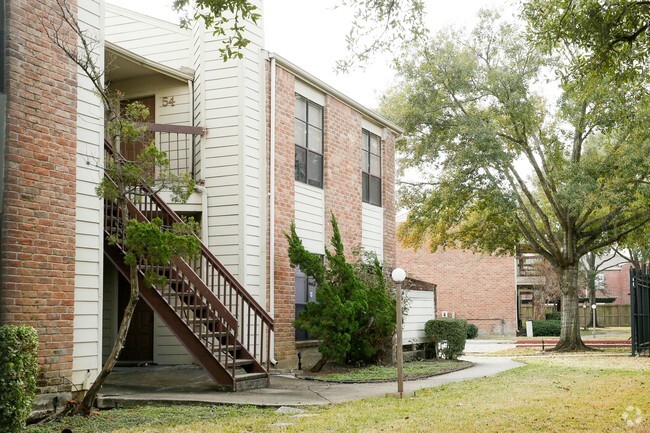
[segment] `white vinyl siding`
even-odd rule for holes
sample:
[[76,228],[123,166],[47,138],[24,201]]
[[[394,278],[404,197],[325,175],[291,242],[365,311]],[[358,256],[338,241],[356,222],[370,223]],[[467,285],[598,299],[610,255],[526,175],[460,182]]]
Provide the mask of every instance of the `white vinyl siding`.
[[434,292],[428,291],[406,290],[405,295],[408,300],[409,309],[404,319],[403,338],[404,345],[429,341],[424,334],[424,328],[427,321],[434,319],[435,306],[434,303]]
[[[72,382],[76,388],[81,389],[86,379],[90,382],[96,377],[101,366],[102,293],[103,253],[102,201],[96,196],[95,189],[102,175],[100,168],[103,163],[103,107],[90,80],[82,71],[78,69],[77,106],[77,150],[75,282],[73,360]],[[101,40],[102,6],[103,2],[96,0],[80,0],[78,4],[78,19],[81,26],[88,31],[90,36]],[[103,47],[99,47],[96,54],[100,57],[98,63],[102,65]]]
[[188,364],[192,363],[192,357],[173,334],[158,315],[154,313],[154,362],[161,365],[173,365]]
[[[248,32],[247,37],[251,42],[245,50],[243,59],[232,59],[224,63],[217,54],[223,46],[222,41],[214,36],[210,30],[195,28],[194,34],[195,106],[195,125],[207,128],[208,134],[200,140],[200,178],[204,180],[207,196],[207,237],[208,247],[215,255],[260,303],[264,304],[266,271],[265,260],[266,184],[266,155],[264,133],[264,121],[262,60],[259,52],[262,45],[262,30],[249,22],[246,27]],[[261,8],[261,2],[256,1],[257,6]]]
[[181,29],[179,25],[143,15],[107,3],[105,24],[106,30],[106,40],[116,44],[143,57],[176,69],[191,66],[191,30]]
[[383,260],[384,214],[383,208],[368,204],[369,203],[362,203],[362,246],[365,251],[370,251],[376,253],[379,259]]
[[295,220],[296,230],[307,250],[313,253],[320,254],[324,254],[324,241],[325,233],[324,210],[325,206],[324,193],[323,189],[310,186],[300,182],[295,182]]

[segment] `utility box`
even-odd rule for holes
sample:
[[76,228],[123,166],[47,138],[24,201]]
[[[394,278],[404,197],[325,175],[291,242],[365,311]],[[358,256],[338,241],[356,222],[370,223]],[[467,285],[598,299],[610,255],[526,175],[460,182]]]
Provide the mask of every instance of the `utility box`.
[[533,327],[532,320],[527,320],[526,323],[526,336],[529,337],[533,337]]

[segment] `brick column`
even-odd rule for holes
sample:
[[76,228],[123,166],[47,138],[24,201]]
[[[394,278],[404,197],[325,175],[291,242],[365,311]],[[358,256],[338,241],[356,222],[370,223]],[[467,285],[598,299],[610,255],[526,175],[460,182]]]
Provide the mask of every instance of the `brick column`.
[[[39,333],[39,385],[41,393],[69,391],[73,348],[75,237],[77,68],[45,34],[40,20],[44,19],[54,28],[62,26],[61,35],[70,46],[77,43],[76,36],[66,33],[55,0],[8,0],[6,30],[7,34],[6,67],[7,87],[6,146],[6,165],[1,230],[0,310],[5,323],[33,325]],[[76,0],[67,0],[70,5],[76,13]]]
[[325,119],[324,173],[326,234],[325,243],[329,249],[332,232],[330,221],[332,212],[337,219],[348,260],[355,260],[351,253],[353,249],[362,246],[362,194],[361,169],[362,118],[360,114],[347,105],[328,95],[326,100]]
[[274,273],[274,286],[268,290],[274,290],[275,302],[275,331],[274,335],[275,351],[274,355],[278,360],[295,359],[296,355],[295,346],[295,331],[292,325],[295,313],[295,273],[290,264],[287,251],[288,247],[284,232],[289,230],[290,224],[295,220],[295,170],[294,166],[295,140],[295,128],[294,124],[295,114],[295,81],[294,76],[278,66],[276,77],[276,93],[275,170],[275,225],[269,229],[274,231],[275,261],[275,267],[269,271]]

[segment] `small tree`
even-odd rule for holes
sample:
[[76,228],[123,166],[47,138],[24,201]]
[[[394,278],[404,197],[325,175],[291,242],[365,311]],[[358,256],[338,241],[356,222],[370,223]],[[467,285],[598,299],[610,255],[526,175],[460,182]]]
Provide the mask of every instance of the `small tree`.
[[381,266],[378,260],[364,266],[355,266],[346,260],[342,241],[336,218],[332,215],[331,223],[333,230],[331,241],[333,252],[325,251],[327,265],[324,265],[320,256],[306,250],[292,223],[289,235],[285,233],[289,244],[288,253],[292,266],[298,266],[307,275],[314,278],[319,288],[316,293],[317,303],[308,303],[305,311],[301,313],[294,322],[294,326],[305,330],[321,341],[319,348],[322,358],[311,370],[318,371],[330,360],[341,363],[364,364],[376,361],[382,354],[395,329],[395,300],[390,297]]

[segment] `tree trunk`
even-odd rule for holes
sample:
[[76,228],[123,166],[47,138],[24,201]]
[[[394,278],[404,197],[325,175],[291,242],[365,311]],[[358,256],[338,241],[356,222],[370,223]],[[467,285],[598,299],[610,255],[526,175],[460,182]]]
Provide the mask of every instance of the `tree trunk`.
[[[97,395],[103,385],[104,381],[112,371],[118,359],[126,340],[130,325],[139,297],[139,287],[138,270],[137,265],[130,265],[130,281],[131,287],[129,301],[126,306],[116,339],[109,356],[103,366],[101,371],[85,395],[76,412],[85,415],[89,415],[94,407]],[[128,217],[126,208],[126,204],[120,207],[123,231],[126,227],[128,222]],[[125,238],[126,232],[121,235]]]
[[554,350],[559,351],[581,351],[588,350],[586,345],[583,342],[580,335],[579,310],[578,293],[578,265],[576,264],[560,270],[562,295],[561,304],[561,333],[560,338]]
[[546,308],[545,304],[546,302],[544,291],[542,288],[533,290],[533,315],[532,320],[545,320]]

